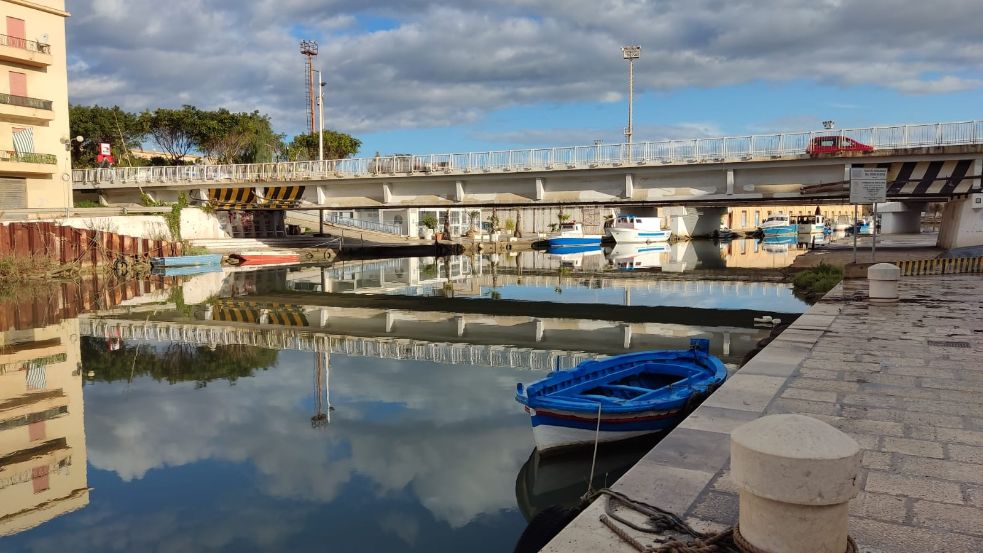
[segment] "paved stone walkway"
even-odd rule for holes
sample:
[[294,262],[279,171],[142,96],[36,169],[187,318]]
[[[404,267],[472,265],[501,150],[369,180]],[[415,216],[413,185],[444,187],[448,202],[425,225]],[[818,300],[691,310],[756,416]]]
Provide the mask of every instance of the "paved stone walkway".
[[[801,413],[823,420],[853,436],[863,448],[862,491],[851,503],[850,531],[863,551],[870,553],[919,552],[976,553],[983,551],[983,275],[949,275],[901,279],[901,303],[875,306],[866,302],[866,280],[851,280],[836,288],[745,366],[613,487],[625,494],[676,512],[702,530],[718,530],[737,522],[737,493],[729,478],[729,432],[743,422],[770,413]],[[593,504],[543,551],[632,551],[597,520],[603,508],[602,499]],[[653,543],[649,535],[634,533],[644,543]]]

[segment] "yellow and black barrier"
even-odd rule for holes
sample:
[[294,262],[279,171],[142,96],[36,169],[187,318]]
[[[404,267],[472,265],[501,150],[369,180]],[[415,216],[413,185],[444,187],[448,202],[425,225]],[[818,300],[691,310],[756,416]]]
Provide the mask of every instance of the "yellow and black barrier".
[[939,258],[899,261],[894,263],[899,267],[902,276],[918,276],[965,273],[983,273],[983,257],[960,257],[958,258]]

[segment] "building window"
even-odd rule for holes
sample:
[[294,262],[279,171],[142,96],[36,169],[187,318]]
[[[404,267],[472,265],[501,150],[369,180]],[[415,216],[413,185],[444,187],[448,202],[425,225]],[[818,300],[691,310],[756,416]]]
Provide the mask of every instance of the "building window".
[[759,227],[760,223],[760,212],[759,210],[755,210],[754,215],[754,225]]
[[741,215],[741,228],[746,228],[747,226],[747,212],[746,210],[742,210]]
[[9,71],[9,87],[10,95],[24,97],[28,96],[27,89],[27,75],[21,72]]
[[25,20],[8,16],[6,19],[6,25],[7,45],[15,48],[26,49],[27,46],[26,39]]

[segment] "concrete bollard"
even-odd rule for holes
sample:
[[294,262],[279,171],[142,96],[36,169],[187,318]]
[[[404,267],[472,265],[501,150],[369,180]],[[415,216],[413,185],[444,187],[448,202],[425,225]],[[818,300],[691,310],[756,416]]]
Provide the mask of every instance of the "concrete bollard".
[[739,512],[739,530],[741,538],[756,548],[769,553],[845,553],[848,548],[848,502],[858,492],[857,477],[860,461],[860,447],[852,438],[822,421],[801,415],[769,415],[740,426],[731,433],[731,476],[740,489]]
[[869,300],[872,302],[882,303],[895,302],[899,300],[898,287],[898,281],[900,277],[900,268],[895,265],[887,263],[878,263],[868,268],[867,274],[869,285]]

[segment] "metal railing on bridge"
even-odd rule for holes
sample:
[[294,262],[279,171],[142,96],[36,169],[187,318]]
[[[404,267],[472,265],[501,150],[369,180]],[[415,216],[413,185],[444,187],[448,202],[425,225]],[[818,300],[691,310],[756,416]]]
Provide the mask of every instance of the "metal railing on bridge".
[[983,121],[957,122],[858,128],[726,137],[638,142],[630,144],[614,144],[422,155],[401,155],[333,160],[227,165],[197,165],[173,167],[132,167],[74,170],[74,182],[78,185],[125,184],[207,184],[349,179],[382,176],[415,176],[429,174],[470,174],[577,169],[631,165],[713,163],[805,155],[814,138],[834,136],[847,137],[878,149],[888,149],[975,144],[983,143]]
[[361,219],[346,217],[336,213],[326,214],[324,219],[325,223],[341,226],[390,234],[399,235],[403,234],[402,225],[383,223]]

